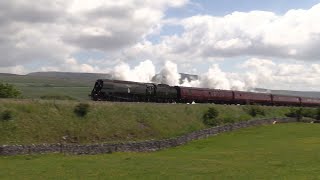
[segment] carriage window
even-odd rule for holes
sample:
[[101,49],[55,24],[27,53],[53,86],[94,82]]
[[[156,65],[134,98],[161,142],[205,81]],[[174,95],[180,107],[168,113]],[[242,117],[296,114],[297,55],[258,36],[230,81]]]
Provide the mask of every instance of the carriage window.
[[189,95],[192,95],[192,93],[190,89],[189,91]]

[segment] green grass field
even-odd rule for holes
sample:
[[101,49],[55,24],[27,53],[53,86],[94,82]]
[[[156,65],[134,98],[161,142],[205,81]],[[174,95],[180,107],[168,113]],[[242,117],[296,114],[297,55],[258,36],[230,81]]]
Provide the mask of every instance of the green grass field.
[[38,99],[42,96],[49,95],[64,96],[68,96],[74,99],[79,100],[89,100],[88,94],[90,93],[95,82],[94,80],[90,81],[86,79],[85,80],[77,79],[68,79],[54,78],[46,77],[28,76],[10,75],[6,75],[0,74],[0,82],[13,84],[17,89],[21,91],[23,98],[29,98]]
[[251,117],[245,110],[245,106],[198,104],[193,105],[179,104],[130,103],[88,102],[90,106],[88,115],[84,117],[78,117],[73,111],[78,102],[74,101],[42,100],[12,100],[0,99],[0,115],[9,110],[12,116],[10,120],[0,120],[0,144],[59,143],[65,135],[67,138],[67,143],[92,143],[107,142],[130,141],[136,141],[150,139],[160,139],[178,136],[187,133],[206,128],[202,121],[202,117],[209,107],[215,107],[219,112],[218,118],[222,119],[226,122],[232,122],[243,121],[251,119],[277,117],[284,117],[288,111],[288,107],[272,107],[268,106],[261,107],[266,111],[266,116]]
[[280,124],[248,128],[229,133],[217,135],[204,140],[194,141],[186,145],[166,150],[150,153],[116,153],[112,154],[79,156],[58,154],[44,155],[16,156],[0,157],[0,179],[245,179],[319,179],[320,143],[320,128],[319,124],[292,123],[293,124]]

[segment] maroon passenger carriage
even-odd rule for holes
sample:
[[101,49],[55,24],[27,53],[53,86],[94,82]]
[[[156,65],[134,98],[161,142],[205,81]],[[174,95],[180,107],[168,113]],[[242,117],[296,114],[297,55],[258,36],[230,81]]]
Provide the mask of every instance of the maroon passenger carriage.
[[302,105],[301,102],[301,101],[300,97],[284,95],[272,95],[272,104],[275,105],[279,105],[298,106]]
[[178,97],[180,97],[179,101],[181,102],[185,102],[208,103],[214,103],[221,104],[219,103],[230,104],[260,104],[271,105],[272,103],[271,98],[271,94],[257,93],[252,92],[236,91],[226,90],[214,89],[202,88],[184,87],[180,87],[176,86],[176,87],[178,91]]
[[201,88],[186,87],[176,86],[176,87],[178,94],[179,99],[177,100],[180,102],[189,103],[193,102],[200,103],[229,103],[231,104],[233,100],[233,91],[215,89]]
[[271,95],[272,94],[258,93],[251,92],[237,91],[233,91],[234,93],[234,102],[238,104],[257,104],[270,105],[272,104]]
[[304,97],[300,97],[301,101],[301,104],[307,106],[319,106],[320,104],[320,98],[316,98]]
[[205,103],[228,104],[258,104],[265,105],[286,106],[320,106],[320,98],[301,97],[284,95],[275,95],[267,93],[261,93],[240,91],[236,91],[215,89],[202,88],[186,87],[174,86],[177,90],[178,95],[177,96],[178,98],[177,102],[189,103],[193,102],[198,103]]

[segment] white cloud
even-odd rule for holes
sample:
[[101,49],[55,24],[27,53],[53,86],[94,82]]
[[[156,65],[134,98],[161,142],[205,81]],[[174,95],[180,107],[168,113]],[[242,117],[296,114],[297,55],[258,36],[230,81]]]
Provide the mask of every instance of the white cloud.
[[18,74],[23,74],[27,71],[26,70],[23,66],[19,65],[15,66],[11,66],[3,68],[4,67],[0,67],[0,72],[3,73]]
[[313,64],[300,62],[276,63],[270,60],[253,59],[249,59],[242,65],[243,71],[247,71],[247,78],[251,79],[253,86],[251,87],[259,87],[273,89],[280,89],[303,90],[320,90],[320,73],[318,64]]
[[153,1],[143,0],[105,1],[93,0],[95,1],[89,3],[81,1],[75,1],[70,8],[69,11],[74,19],[76,19],[69,30],[72,33],[64,36],[64,41],[85,49],[92,49],[105,51],[118,50],[124,47],[127,47],[142,40],[147,35],[151,33],[158,28],[162,18],[164,17],[164,11],[169,7],[178,7],[184,5],[188,0],[179,0],[174,2],[167,0]]
[[320,61],[320,52],[318,48],[320,44],[320,23],[317,22],[320,17],[320,3],[307,10],[291,10],[282,15],[264,11],[237,12],[221,17],[206,15],[199,15],[186,18],[178,22],[184,29],[182,34],[162,37],[161,43],[155,44],[144,42],[140,42],[128,50],[128,55],[133,54],[138,56],[142,54],[145,55],[152,54],[155,58],[179,61],[206,61],[211,58],[242,56],[293,59],[304,61]]
[[[31,62],[37,62],[37,64],[50,64],[61,63],[70,58],[76,53],[82,50],[88,51],[95,50],[111,54],[115,51],[121,52],[122,48],[127,47],[137,42],[141,41],[144,37],[158,28],[166,10],[171,7],[180,7],[187,3],[187,0],[178,0],[174,2],[167,0],[152,1],[146,0],[103,1],[95,0],[89,2],[77,0],[69,1],[57,0],[53,1],[43,0],[32,2],[25,0],[0,1],[0,52],[2,56],[0,60],[0,67],[6,67],[15,65],[27,64]],[[82,68],[84,69],[93,70],[89,68]]]
[[[183,28],[182,34],[177,34],[161,37],[160,43],[153,43],[146,40],[139,42],[123,51],[121,58],[125,60],[136,59],[143,59],[147,58],[152,59],[154,63],[159,64],[165,60],[171,61],[179,64],[180,72],[187,72],[199,63],[208,64],[209,68],[207,72],[199,72],[201,80],[190,83],[186,81],[183,85],[187,86],[208,87],[213,88],[246,90],[257,87],[276,89],[319,90],[320,88],[319,73],[320,69],[316,62],[320,62],[320,52],[318,48],[320,44],[320,24],[317,22],[320,15],[320,4],[306,10],[291,10],[281,16],[274,13],[262,11],[242,12],[237,12],[221,17],[206,15],[193,16],[179,21],[176,19],[165,22],[170,25],[179,23]],[[248,57],[249,60],[241,64],[239,70],[243,73],[235,73],[223,72],[218,65],[218,63],[223,64],[223,61],[217,61],[226,58],[239,57]],[[281,59],[284,63],[278,63],[272,58]],[[299,63],[293,61],[293,59],[299,61]],[[191,66],[185,66],[185,64],[191,64]]]
[[40,71],[53,71],[72,72],[78,72],[97,73],[106,73],[110,71],[109,69],[103,69],[96,65],[97,66],[93,66],[89,64],[83,63],[79,63],[76,59],[72,58],[67,58],[66,61],[58,65],[52,66],[45,66],[40,68]]

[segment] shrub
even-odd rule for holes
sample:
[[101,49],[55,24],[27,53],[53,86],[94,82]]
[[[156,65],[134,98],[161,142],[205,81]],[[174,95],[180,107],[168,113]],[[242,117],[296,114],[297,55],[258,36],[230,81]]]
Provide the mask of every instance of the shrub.
[[8,110],[6,110],[2,112],[1,115],[1,120],[3,121],[7,121],[12,119],[13,117],[12,111]]
[[5,83],[0,83],[0,98],[15,98],[20,96],[21,94],[22,93],[18,90],[12,85]]
[[303,117],[316,118],[316,112],[317,114],[316,109],[312,108],[311,108],[301,108],[301,114]]
[[320,107],[318,107],[316,111],[315,119],[318,120],[320,120]]
[[245,110],[250,116],[255,117],[258,115],[265,116],[265,112],[264,109],[259,106],[247,106],[245,109]]
[[74,112],[77,116],[82,117],[86,116],[89,111],[89,104],[85,103],[81,103],[79,104],[74,108]]
[[298,118],[296,119],[299,121],[302,119],[303,115],[303,109],[301,108],[291,108],[289,112],[286,114],[284,114],[288,117]]
[[219,114],[219,112],[213,107],[211,107],[204,113],[203,118],[203,122],[205,125],[212,126],[216,126],[220,124],[221,123],[219,119],[217,118]]
[[223,120],[224,123],[234,123],[235,121],[233,117],[225,117]]

